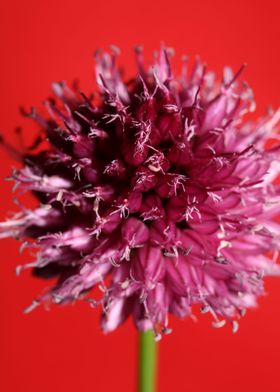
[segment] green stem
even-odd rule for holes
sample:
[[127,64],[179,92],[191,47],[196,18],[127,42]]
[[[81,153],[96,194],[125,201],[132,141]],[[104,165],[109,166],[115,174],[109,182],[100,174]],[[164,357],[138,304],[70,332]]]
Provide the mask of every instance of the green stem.
[[142,332],[140,333],[139,342],[139,392],[156,392],[156,353],[157,352],[155,338],[154,333],[151,329],[150,331]]

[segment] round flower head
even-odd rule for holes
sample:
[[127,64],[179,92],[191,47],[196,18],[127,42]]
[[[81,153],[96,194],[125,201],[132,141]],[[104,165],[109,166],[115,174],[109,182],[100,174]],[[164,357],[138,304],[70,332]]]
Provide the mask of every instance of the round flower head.
[[254,110],[252,92],[245,83],[239,81],[243,66],[235,75],[226,67],[221,83],[197,60],[189,76],[184,58],[181,75],[174,77],[170,64],[170,52],[162,47],[151,68],[144,68],[141,49],[135,50],[139,73],[134,79],[124,82],[116,66],[116,48],[111,55],[99,51],[96,55],[96,71],[97,83],[101,93],[93,99],[61,83],[52,84],[56,98],[45,103],[49,114],[44,119],[34,109],[29,115],[40,124],[44,137],[35,144],[33,150],[22,153],[23,168],[13,172],[12,177],[21,189],[33,191],[40,203],[34,210],[24,208],[12,219],[0,224],[1,237],[13,236],[25,240],[25,245],[37,249],[37,258],[34,262],[17,268],[33,267],[36,277],[57,277],[56,285],[36,299],[27,311],[44,302],[65,303],[82,299],[94,306],[100,304],[102,309],[102,329],[106,332],[113,331],[131,314],[139,331],[153,328],[158,338],[169,331],[168,320],[169,313],[181,318],[192,315],[193,306],[197,304],[202,313],[210,312],[213,318],[213,327],[220,327],[228,320],[236,332],[239,320],[247,308],[256,306],[257,296],[264,294],[263,277],[280,273],[276,263],[280,232],[276,217],[279,212],[280,187],[275,184],[278,175],[280,151],[279,136],[275,128],[280,117],[280,112],[271,112],[254,122],[243,119],[244,114]]

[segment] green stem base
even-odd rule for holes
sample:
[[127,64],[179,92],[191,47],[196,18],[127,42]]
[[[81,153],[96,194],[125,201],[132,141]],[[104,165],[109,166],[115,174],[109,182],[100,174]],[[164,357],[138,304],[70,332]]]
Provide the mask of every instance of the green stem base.
[[139,392],[156,392],[156,365],[157,349],[156,345],[154,332],[152,330],[144,332],[141,332],[139,338]]

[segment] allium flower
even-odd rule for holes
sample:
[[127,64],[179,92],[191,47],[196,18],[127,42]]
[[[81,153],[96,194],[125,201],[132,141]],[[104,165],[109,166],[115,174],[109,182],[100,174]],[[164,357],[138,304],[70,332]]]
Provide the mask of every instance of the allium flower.
[[202,313],[210,312],[213,317],[213,327],[220,327],[228,320],[236,332],[239,320],[247,308],[255,307],[257,297],[263,294],[263,276],[279,274],[279,268],[276,263],[280,232],[276,217],[279,212],[280,187],[275,184],[279,167],[279,136],[275,128],[280,117],[280,111],[270,113],[255,122],[244,119],[245,114],[255,109],[252,92],[246,84],[238,81],[242,68],[234,76],[229,68],[225,68],[221,83],[197,60],[191,73],[187,76],[185,59],[181,75],[174,77],[170,64],[170,52],[163,47],[150,68],[144,68],[141,50],[136,51],[139,74],[128,82],[123,81],[116,65],[116,50],[110,55],[100,52],[96,53],[96,75],[101,94],[93,99],[62,83],[53,83],[53,91],[57,98],[47,101],[48,118],[41,117],[34,109],[29,115],[40,124],[44,136],[34,145],[34,149],[22,153],[23,169],[14,171],[12,177],[21,190],[32,190],[41,204],[34,210],[25,208],[12,219],[0,224],[1,237],[13,236],[22,239],[30,239],[24,244],[37,250],[37,260],[19,268],[32,267],[36,277],[57,277],[57,284],[49,291],[40,295],[28,310],[43,302],[66,303],[82,298],[94,306],[102,304],[102,329],[107,332],[115,330],[131,314],[138,329],[142,331],[153,328],[158,337],[169,332],[168,321],[169,313],[181,318],[192,315],[193,306],[198,304]]

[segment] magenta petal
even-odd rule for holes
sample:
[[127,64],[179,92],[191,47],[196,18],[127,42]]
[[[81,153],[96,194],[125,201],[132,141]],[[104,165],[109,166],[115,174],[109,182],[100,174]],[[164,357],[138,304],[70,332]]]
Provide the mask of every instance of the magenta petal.
[[122,236],[125,241],[129,244],[133,244],[133,246],[138,245],[136,246],[141,245],[148,241],[149,237],[149,231],[146,225],[140,220],[133,217],[131,217],[126,220],[122,226]]
[[110,303],[108,303],[106,311],[103,315],[101,323],[101,327],[103,331],[107,333],[113,331],[123,323],[127,318],[128,317],[131,310],[131,302],[129,299],[123,298],[119,298]]

